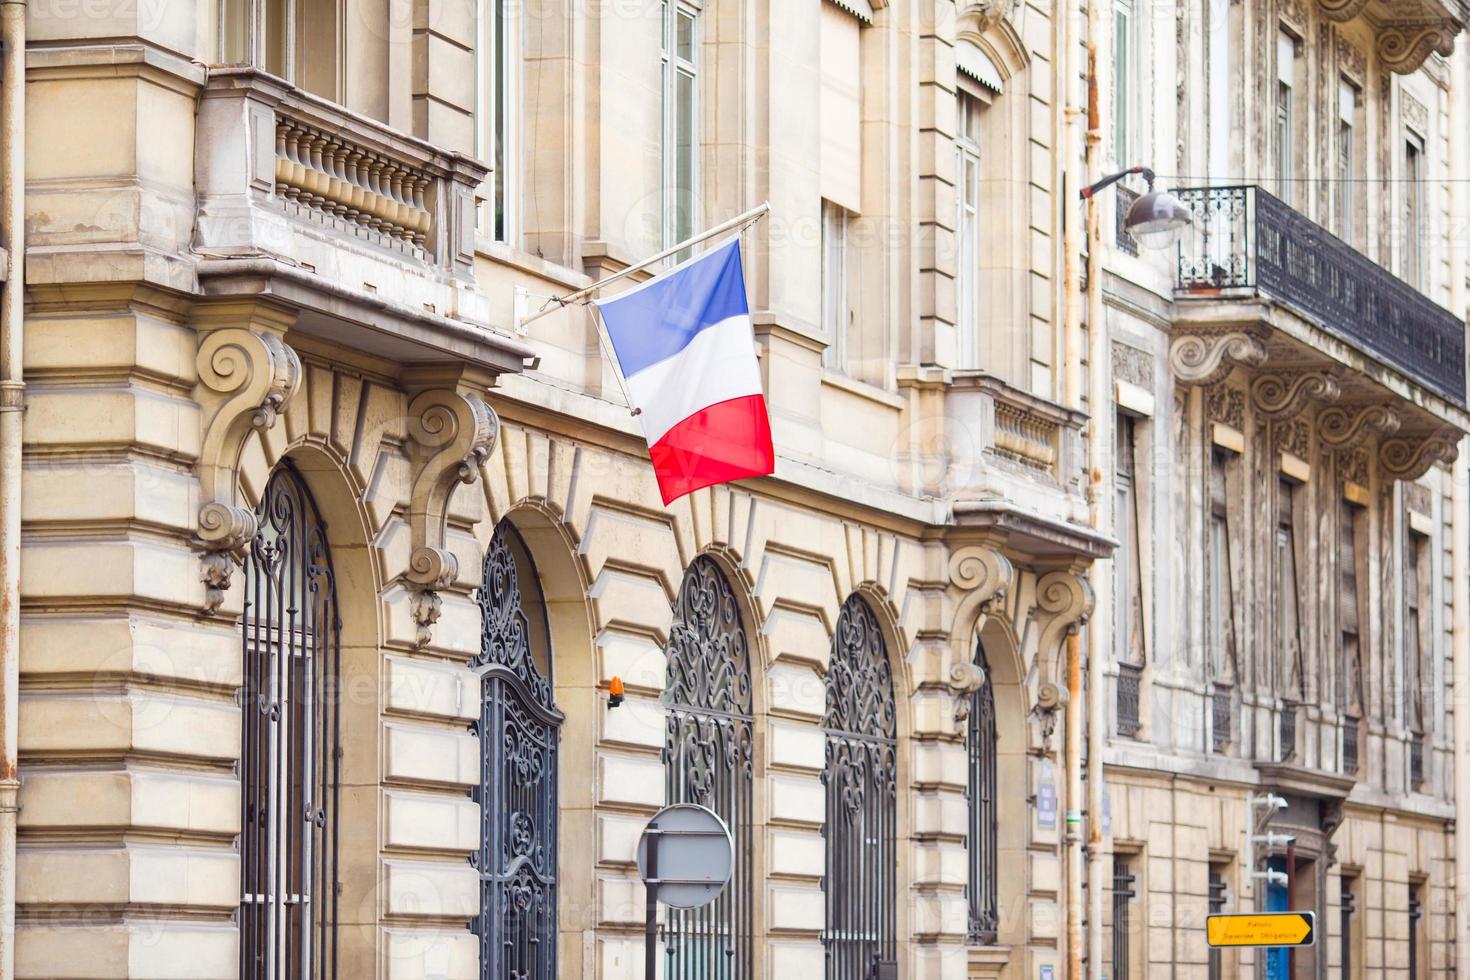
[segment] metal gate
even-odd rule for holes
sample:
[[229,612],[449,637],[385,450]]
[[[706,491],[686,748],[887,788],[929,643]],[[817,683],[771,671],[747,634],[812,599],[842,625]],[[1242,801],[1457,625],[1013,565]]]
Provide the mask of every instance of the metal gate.
[[997,848],[997,783],[996,724],[992,680],[983,645],[977,638],[975,662],[985,673],[984,683],[970,695],[967,731],[969,824],[968,857],[969,941],[983,945],[995,944],[998,935]]
[[689,565],[676,600],[667,651],[668,673],[665,697],[668,709],[664,757],[668,803],[691,802],[709,807],[728,824],[734,841],[734,868],[731,882],[713,904],[693,910],[668,909],[664,931],[666,980],[747,980],[753,975],[751,862],[752,790],[752,701],[747,637],[735,595],[713,559],[699,555]]
[[554,705],[548,626],[536,572],[519,533],[503,520],[495,531],[486,554],[478,599],[482,616],[482,650],[471,664],[482,676],[482,715],[476,726],[481,748],[481,779],[475,795],[481,810],[480,849],[470,860],[481,876],[480,911],[472,926],[480,941],[481,976],[495,980],[555,980],[557,959],[558,741],[562,716]]
[[824,942],[827,980],[889,980],[896,977],[896,713],[891,669],[878,620],[865,600],[855,594],[847,599],[838,617],[826,683],[826,762],[824,773],[827,813],[824,834],[826,853]]
[[336,977],[338,712],[335,700],[340,628],[331,560],[320,516],[301,478],[288,462],[271,475],[257,513],[258,529],[244,562],[245,598],[242,620],[243,683],[239,696],[242,719],[241,903],[239,913],[241,977],[264,980]]

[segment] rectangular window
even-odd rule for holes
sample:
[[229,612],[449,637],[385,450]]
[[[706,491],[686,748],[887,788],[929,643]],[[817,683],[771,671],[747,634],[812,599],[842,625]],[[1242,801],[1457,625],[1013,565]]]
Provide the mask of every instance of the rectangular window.
[[957,179],[959,183],[957,196],[959,211],[957,223],[957,312],[958,368],[967,369],[979,368],[979,307],[978,282],[980,243],[980,212],[979,205],[980,179],[980,116],[984,104],[974,96],[962,91],[957,96]]
[[[1208,878],[1208,913],[1212,915],[1226,913],[1229,907],[1229,895],[1227,882],[1228,864],[1213,862],[1209,865]],[[1208,948],[1208,980],[1224,980],[1226,950],[1219,948]]]
[[1426,731],[1424,703],[1424,690],[1427,677],[1428,656],[1426,651],[1430,638],[1431,630],[1423,620],[1423,611],[1429,607],[1423,596],[1424,587],[1429,581],[1427,562],[1428,550],[1426,537],[1417,533],[1409,532],[1405,560],[1405,634],[1404,707],[1405,723],[1412,733],[1421,735]]
[[1233,642],[1232,589],[1228,510],[1227,505],[1227,471],[1231,457],[1225,450],[1214,450],[1210,470],[1210,508],[1208,538],[1208,575],[1206,613],[1207,642],[1210,646],[1210,675],[1217,683],[1233,681],[1235,654]]
[[1135,90],[1134,75],[1136,62],[1134,12],[1132,0],[1114,0],[1114,88],[1113,125],[1115,161],[1120,168],[1134,165],[1135,148],[1133,144]]
[[490,170],[483,185],[477,218],[477,233],[498,242],[509,242],[513,223],[513,194],[511,181],[518,148],[515,113],[519,54],[513,12],[517,5],[506,0],[480,0],[477,9],[480,44],[476,58],[478,106],[477,110],[476,155]]
[[1363,716],[1361,633],[1363,605],[1360,597],[1358,564],[1359,558],[1358,538],[1363,508],[1343,501],[1339,515],[1339,650],[1336,689],[1336,704],[1342,719],[1342,769],[1347,774],[1358,772],[1361,740],[1360,723]]
[[1338,97],[1337,152],[1337,182],[1334,189],[1337,233],[1340,238],[1349,243],[1354,243],[1356,238],[1355,219],[1355,206],[1360,190],[1355,183],[1356,170],[1355,165],[1356,149],[1355,130],[1359,99],[1357,87],[1345,79],[1340,79]]
[[822,200],[822,272],[823,328],[829,343],[824,353],[824,365],[833,370],[846,372],[848,363],[848,343],[852,317],[849,295],[847,238],[848,211],[831,201]]
[[1131,912],[1136,896],[1136,878],[1131,869],[1130,856],[1115,856],[1113,866],[1113,877],[1111,973],[1112,980],[1129,980],[1133,975],[1132,970],[1133,950],[1130,941],[1133,930]]
[[1116,655],[1120,661],[1141,665],[1146,660],[1141,585],[1141,508],[1135,482],[1135,468],[1137,456],[1137,422],[1133,417],[1119,412],[1117,419],[1117,435],[1116,458],[1119,549],[1114,562],[1117,577],[1114,590],[1116,598],[1115,623]]
[[1424,896],[1426,891],[1425,881],[1409,882],[1408,907],[1408,977],[1412,980],[1428,980],[1430,976]]
[[[663,116],[662,159],[663,167],[662,222],[664,246],[668,247],[693,236],[697,221],[696,166],[697,70],[696,64],[697,26],[695,10],[673,0],[662,0],[662,108]],[[677,258],[688,257],[686,251]]]
[[1362,976],[1363,966],[1359,945],[1361,938],[1361,928],[1359,922],[1359,879],[1357,875],[1342,874],[1339,912],[1339,933],[1338,937],[1341,968],[1340,976],[1347,980],[1354,980]]
[[861,110],[862,86],[861,51],[863,23],[859,18],[836,3],[823,1],[820,5],[819,57],[821,82],[819,124],[820,134],[820,194],[854,213],[861,213]]
[[1298,600],[1298,584],[1293,517],[1294,483],[1283,479],[1278,482],[1278,516],[1276,540],[1277,647],[1280,691],[1284,699],[1300,701],[1302,696],[1303,672],[1299,631]]
[[1424,142],[1418,135],[1410,133],[1407,138],[1405,148],[1403,191],[1403,267],[1402,278],[1411,284],[1422,287],[1424,283],[1423,236],[1423,216]]
[[1275,168],[1277,180],[1277,194],[1284,201],[1291,203],[1294,196],[1294,122],[1295,112],[1294,99],[1296,52],[1296,40],[1284,31],[1278,35],[1277,58],[1278,72],[1275,123]]

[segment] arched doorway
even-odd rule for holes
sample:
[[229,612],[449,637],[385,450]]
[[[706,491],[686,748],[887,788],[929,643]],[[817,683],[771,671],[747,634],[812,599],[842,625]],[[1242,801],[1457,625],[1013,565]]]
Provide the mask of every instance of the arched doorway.
[[471,859],[481,876],[480,911],[473,925],[480,942],[481,976],[522,980],[553,980],[557,977],[558,787],[558,740],[562,717],[554,702],[549,623],[546,605],[531,555],[515,526],[503,520],[496,528],[486,552],[478,598],[482,619],[481,652],[470,664],[481,677],[481,717],[476,727],[481,747],[481,777],[475,795],[481,810],[480,849]]
[[668,663],[665,696],[668,711],[664,757],[668,803],[691,802],[707,806],[723,818],[734,838],[735,864],[731,882],[715,902],[703,908],[685,911],[667,910],[664,977],[668,980],[746,980],[754,975],[752,860],[753,807],[752,802],[753,748],[752,691],[747,633],[734,591],[714,560],[700,555],[689,564],[674,604],[674,617],[666,652]]
[[863,980],[884,975],[883,968],[897,969],[897,717],[892,672],[880,624],[870,605],[856,593],[846,600],[837,619],[825,688],[826,755],[823,781],[826,788],[827,815],[823,830],[826,852],[824,948],[827,980]]
[[290,462],[282,462],[269,477],[256,514],[258,529],[245,558],[242,628],[243,682],[239,697],[242,720],[240,776],[242,785],[241,839],[240,971],[243,978],[328,977],[337,975],[338,788],[339,780],[337,683],[340,655],[340,625],[332,561],[319,511],[301,476]]

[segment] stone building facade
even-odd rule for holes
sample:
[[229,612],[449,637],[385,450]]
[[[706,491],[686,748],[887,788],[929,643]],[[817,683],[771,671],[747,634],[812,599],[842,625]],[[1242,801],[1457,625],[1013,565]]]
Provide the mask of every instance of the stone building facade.
[[[13,247],[7,289],[25,288],[16,925],[0,966],[17,977],[641,977],[644,899],[633,860],[640,828],[667,801],[702,801],[725,815],[737,844],[736,881],[714,912],[665,919],[665,977],[1062,977],[1075,953],[1093,976],[1452,977],[1470,954],[1470,904],[1457,884],[1456,785],[1468,750],[1455,700],[1468,667],[1464,330],[1470,261],[1455,223],[1470,219],[1470,62],[1458,0],[1117,5],[1094,38],[1101,95],[1093,162],[1152,165],[1197,213],[1178,253],[1140,251],[1111,219],[1088,253],[1095,322],[1069,331],[1064,237],[1077,229],[1084,27],[1081,8],[1021,2],[585,2],[233,0],[102,5],[33,0],[27,8],[24,263]],[[642,437],[586,307],[573,304],[520,329],[526,314],[765,200],[771,216],[745,230],[745,270],[778,457],[776,474],[661,504]],[[1321,941],[1289,963],[1206,952],[1204,910],[1269,907],[1264,868],[1288,871],[1288,900],[1317,910]],[[1250,864],[1248,795],[1285,798],[1269,829],[1295,838]],[[1101,811],[1077,794],[1085,764]]]

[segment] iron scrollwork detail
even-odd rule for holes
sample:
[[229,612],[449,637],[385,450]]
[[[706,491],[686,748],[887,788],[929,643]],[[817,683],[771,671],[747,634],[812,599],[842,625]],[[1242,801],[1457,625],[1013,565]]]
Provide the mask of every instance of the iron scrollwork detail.
[[828,980],[867,980],[896,963],[896,854],[897,722],[892,670],[878,619],[864,598],[854,594],[845,601],[837,620],[826,684],[826,756],[823,777],[827,800],[827,818],[824,830],[826,857],[824,945]]
[[558,741],[562,716],[555,706],[549,649],[540,649],[542,665],[537,662],[537,644],[546,644],[548,635],[534,566],[514,527],[503,521],[496,529],[486,553],[478,599],[482,620],[481,651],[470,665],[482,678],[481,716],[475,727],[481,743],[481,775],[476,797],[481,809],[480,849],[469,859],[481,876],[480,911],[471,926],[479,939],[483,975],[521,980],[556,980],[558,825],[557,821]]
[[752,692],[748,639],[736,595],[713,559],[700,555],[689,564],[674,604],[673,622],[666,651],[668,665],[664,699],[668,710],[664,756],[668,803],[689,802],[709,807],[728,824],[735,844],[734,867],[730,884],[712,904],[696,910],[669,910],[663,932],[666,956],[664,976],[670,980],[749,980],[753,975],[752,809],[753,741]]

